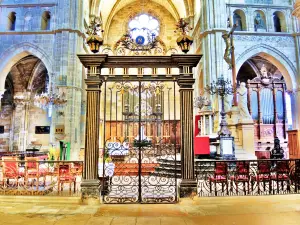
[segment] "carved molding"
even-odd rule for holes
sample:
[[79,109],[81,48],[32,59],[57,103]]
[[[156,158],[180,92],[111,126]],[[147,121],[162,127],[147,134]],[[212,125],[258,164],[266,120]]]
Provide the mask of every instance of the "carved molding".
[[294,38],[291,36],[266,36],[248,35],[235,35],[234,38],[235,41],[249,42],[262,43],[273,43],[277,45],[277,46],[286,47],[294,46],[295,45]]

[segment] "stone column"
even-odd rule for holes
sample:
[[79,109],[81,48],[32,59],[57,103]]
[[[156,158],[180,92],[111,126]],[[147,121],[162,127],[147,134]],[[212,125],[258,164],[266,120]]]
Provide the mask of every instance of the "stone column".
[[182,77],[178,79],[178,84],[180,87],[180,116],[181,124],[180,122],[181,130],[181,174],[182,180],[180,186],[180,197],[188,197],[193,193],[197,193],[197,183],[195,178],[194,165],[194,142],[193,111],[193,85],[195,81],[189,74],[187,77]]
[[98,177],[98,168],[99,146],[99,128],[100,120],[99,122],[100,110],[100,99],[101,87],[103,82],[100,78],[100,67],[94,67],[90,66],[92,67],[88,67],[88,77],[85,81],[87,86],[86,107],[86,132],[84,164],[83,180],[81,184],[82,198],[82,202],[86,204],[96,204],[100,203],[100,183]]

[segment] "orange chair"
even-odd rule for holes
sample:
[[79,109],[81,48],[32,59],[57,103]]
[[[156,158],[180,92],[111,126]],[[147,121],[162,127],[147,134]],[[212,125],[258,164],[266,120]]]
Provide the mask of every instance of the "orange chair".
[[9,185],[10,178],[11,179],[15,180],[17,183],[17,185],[19,185],[19,181],[18,183],[19,178],[23,177],[24,175],[24,173],[19,171],[19,167],[18,158],[16,157],[3,156],[2,159],[2,181],[3,186],[8,185]]
[[59,165],[58,186],[58,192],[63,191],[64,182],[65,183],[69,183],[69,190],[71,193],[71,188],[72,182],[74,185],[74,194],[76,190],[76,176],[75,174],[71,172],[71,165],[69,164],[62,164],[64,165]]
[[[46,176],[47,172],[45,169],[41,169],[38,162],[40,158],[36,157],[25,157],[25,184],[28,184],[30,178],[31,179],[36,179],[37,181],[37,187],[39,186],[39,182],[40,178],[43,178],[43,184],[45,187],[46,181]],[[31,184],[33,185],[33,181]]]

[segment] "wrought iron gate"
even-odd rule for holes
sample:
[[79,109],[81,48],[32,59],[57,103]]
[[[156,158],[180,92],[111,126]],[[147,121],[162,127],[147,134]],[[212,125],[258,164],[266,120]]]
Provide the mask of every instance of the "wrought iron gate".
[[108,78],[104,83],[104,89],[101,95],[101,118],[102,124],[100,128],[100,135],[104,139],[100,141],[103,159],[99,164],[99,174],[102,179],[102,186],[101,191],[104,203],[173,203],[177,201],[177,185],[176,162],[177,154],[180,150],[180,129],[178,88],[175,81],[169,82],[157,82],[153,81],[145,82],[140,80],[131,82],[125,81],[110,81]]

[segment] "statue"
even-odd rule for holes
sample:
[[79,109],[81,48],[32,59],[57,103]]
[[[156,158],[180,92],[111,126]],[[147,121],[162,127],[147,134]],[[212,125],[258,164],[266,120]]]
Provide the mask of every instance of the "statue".
[[264,79],[268,79],[269,77],[269,75],[267,69],[264,64],[263,65],[260,71],[261,73],[261,78]]
[[261,14],[259,13],[258,12],[254,20],[254,30],[257,31],[259,30],[257,29],[265,29],[265,27],[262,17],[261,19]]
[[231,109],[232,107],[232,101],[233,97],[232,99],[233,96],[232,95],[228,95],[224,97],[224,109],[227,114]]
[[280,145],[280,139],[276,136],[274,139],[274,147],[271,151],[271,159],[283,159],[284,157],[284,151],[282,147]]
[[222,38],[224,39],[226,46],[225,52],[224,55],[224,59],[229,66],[229,69],[233,68],[232,67],[232,60],[231,58],[232,48],[230,36],[230,33],[224,32],[223,33]]
[[229,69],[232,69],[233,65],[232,64],[232,53],[234,49],[232,41],[232,37],[234,32],[238,25],[236,24],[234,24],[230,32],[223,32],[222,37],[224,40],[226,46],[225,50],[224,57],[223,57],[226,62],[229,66]]
[[238,96],[239,94],[238,101],[238,106],[240,113],[242,119],[252,119],[252,118],[248,110],[247,103],[247,91],[246,84],[243,82],[241,82],[239,89],[237,90]]

